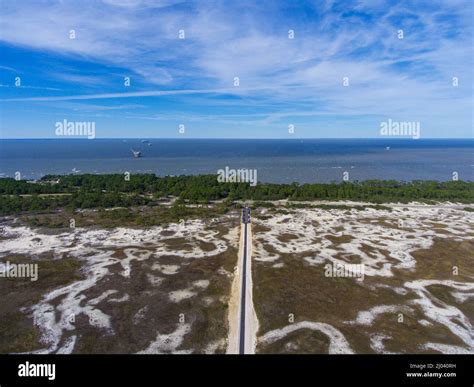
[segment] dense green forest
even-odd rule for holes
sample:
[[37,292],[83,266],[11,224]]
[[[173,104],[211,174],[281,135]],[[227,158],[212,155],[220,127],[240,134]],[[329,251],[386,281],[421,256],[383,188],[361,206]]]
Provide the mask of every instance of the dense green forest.
[[307,200],[350,200],[380,203],[389,202],[428,201],[452,201],[466,203],[474,203],[474,182],[454,181],[445,182],[425,181],[402,182],[390,180],[370,180],[358,182],[300,184],[259,184],[251,187],[248,183],[219,183],[214,175],[157,177],[153,174],[142,174],[130,175],[128,180],[124,175],[118,174],[103,175],[85,174],[61,176],[48,175],[36,182],[6,178],[0,179],[0,214],[4,215],[27,211],[38,211],[65,208],[73,209],[93,208],[128,207],[139,205],[154,205],[161,198],[173,196],[192,203],[205,203],[215,200],[226,199],[230,202],[237,200],[253,200],[258,201],[288,199],[296,201]]

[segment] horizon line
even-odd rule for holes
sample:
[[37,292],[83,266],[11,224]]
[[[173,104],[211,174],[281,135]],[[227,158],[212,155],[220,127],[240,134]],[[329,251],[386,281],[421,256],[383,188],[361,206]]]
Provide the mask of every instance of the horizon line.
[[410,136],[390,137],[391,136],[383,137],[297,137],[293,138],[281,137],[230,137],[183,137],[179,136],[175,137],[106,137],[98,137],[91,139],[87,138],[87,136],[74,136],[68,137],[59,136],[55,137],[36,137],[14,138],[4,138],[0,137],[0,141],[4,140],[81,140],[93,141],[94,140],[146,140],[150,139],[159,140],[287,140],[291,141],[298,140],[411,140],[415,141],[426,140],[474,140],[474,137],[430,137],[414,139]]

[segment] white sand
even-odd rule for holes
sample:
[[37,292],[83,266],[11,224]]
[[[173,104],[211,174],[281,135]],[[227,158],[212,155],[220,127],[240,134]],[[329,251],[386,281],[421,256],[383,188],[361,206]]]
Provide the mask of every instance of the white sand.
[[[167,227],[154,227],[145,230],[124,228],[108,229],[89,229],[77,228],[55,235],[48,235],[27,227],[4,226],[0,228],[0,237],[5,238],[0,243],[0,261],[12,254],[38,255],[50,252],[58,259],[66,255],[75,257],[83,262],[82,273],[85,278],[46,293],[38,304],[24,311],[32,314],[34,323],[41,330],[41,341],[46,347],[34,353],[73,353],[76,339],[71,338],[60,344],[65,331],[75,332],[75,317],[81,314],[86,315],[91,326],[104,330],[104,334],[114,334],[111,318],[98,308],[101,302],[124,302],[129,300],[128,293],[112,299],[110,296],[117,293],[117,289],[108,289],[88,300],[84,293],[94,288],[96,284],[106,277],[114,274],[109,270],[110,266],[118,264],[122,267],[119,275],[129,278],[133,269],[132,263],[142,261],[159,260],[161,256],[174,256],[184,259],[196,259],[215,256],[227,250],[229,234],[218,238],[218,232],[207,228],[204,222],[200,220],[187,221],[185,228],[178,224],[171,224]],[[198,281],[189,289],[180,290],[170,294],[170,298],[174,303],[192,297],[209,285],[207,281]],[[164,275],[174,275],[180,270],[181,265],[167,265],[154,262],[152,268]],[[186,244],[192,246],[190,251],[175,246],[169,247],[165,241],[174,238],[186,238]],[[150,274],[146,278],[155,286],[159,286],[163,278]],[[124,258],[112,257],[116,249],[124,246]],[[171,236],[160,235],[165,230],[174,232]],[[55,308],[52,303],[61,296],[59,303]],[[206,250],[201,249],[200,242],[206,242]],[[134,322],[138,321],[143,317],[137,314]],[[208,251],[209,244],[215,247]],[[38,274],[41,276],[41,267]]]
[[331,325],[324,323],[305,321],[290,324],[282,328],[270,331],[266,333],[258,339],[259,343],[272,343],[283,338],[290,333],[302,329],[307,329],[320,331],[328,337],[330,341],[329,348],[329,354],[352,354],[353,352],[349,344],[342,333]]
[[155,263],[155,264],[152,265],[152,269],[160,271],[162,274],[167,275],[171,275],[175,274],[179,271],[180,267],[179,265],[164,265]]
[[210,282],[209,280],[199,280],[194,282],[193,282],[192,286],[196,288],[203,289],[205,289],[209,286]]
[[204,353],[207,354],[215,354],[217,351],[225,348],[225,343],[227,342],[223,339],[219,340],[217,340],[208,344],[204,350]]
[[194,297],[197,293],[189,289],[183,289],[181,290],[173,291],[169,293],[169,300],[172,302],[177,303],[190,298]]
[[439,352],[443,354],[466,354],[472,355],[473,352],[472,349],[468,349],[461,347],[452,345],[442,344],[428,343],[423,345],[424,350],[425,349],[434,350]]
[[145,318],[146,314],[148,311],[148,304],[137,311],[133,317],[133,323],[136,324],[137,324]]
[[384,314],[394,314],[395,322],[397,317],[395,314],[401,312],[405,312],[403,313],[414,311],[410,307],[399,305],[377,305],[366,311],[359,311],[357,316],[355,320],[351,321],[344,322],[348,324],[363,325],[368,326],[372,325],[378,316]]
[[375,334],[377,335],[372,335],[370,338],[370,345],[373,350],[378,353],[386,354],[390,354],[393,352],[386,351],[384,343],[385,340],[391,339],[391,337],[383,334]]
[[[360,262],[351,262],[365,264],[365,276],[393,276],[393,268],[409,270],[415,268],[416,262],[411,253],[417,250],[431,247],[435,237],[459,241],[474,239],[474,214],[449,208],[440,209],[427,206],[412,207],[407,214],[402,207],[393,206],[392,211],[368,209],[362,211],[350,210],[348,215],[346,210],[332,209],[294,209],[292,215],[282,214],[274,214],[270,219],[260,220],[254,215],[254,222],[271,229],[258,235],[255,244],[254,258],[258,261],[276,263],[282,253],[312,253],[304,260],[313,265],[322,265],[327,262],[343,265],[349,261],[344,258],[351,256],[360,256]],[[342,235],[354,237],[350,242],[337,244],[327,238]],[[281,242],[277,237],[286,233],[296,236],[288,242]],[[269,244],[277,251],[273,255],[264,250],[263,244]],[[441,225],[445,233],[435,232],[433,222]],[[388,227],[377,222],[383,218],[393,227]],[[371,249],[370,255],[363,250],[364,245]],[[399,219],[403,219],[403,227],[399,227]]]
[[164,278],[148,273],[147,274],[147,278],[148,282],[149,282],[154,286],[159,286],[164,280]]
[[182,354],[191,353],[191,350],[178,350],[178,347],[182,344],[185,335],[191,331],[191,325],[184,323],[183,324],[179,324],[176,330],[170,334],[161,334],[158,332],[155,340],[149,344],[147,348],[143,350],[138,352],[138,354],[161,354],[165,353]]
[[[254,214],[254,222],[271,230],[257,234],[254,252],[255,259],[267,264],[274,269],[278,269],[281,254],[304,253],[309,256],[303,259],[308,263],[324,270],[324,264],[362,263],[365,267],[365,276],[378,277],[394,277],[394,269],[413,271],[417,263],[412,254],[417,250],[430,248],[435,238],[446,239],[460,242],[474,239],[474,213],[460,210],[462,206],[445,204],[438,206],[429,206],[412,203],[388,205],[393,211],[369,209],[364,210],[318,209],[292,209],[292,214],[272,214],[271,218],[263,220]],[[439,284],[451,287],[451,293],[457,302],[462,303],[474,297],[474,280],[469,282],[425,280],[407,282],[401,286],[391,286],[383,283],[366,285],[375,292],[380,288],[388,288],[400,296],[416,297],[404,305],[376,305],[365,311],[360,311],[355,319],[346,323],[370,327],[380,315],[391,312],[396,323],[397,313],[407,313],[422,312],[425,318],[419,320],[420,325],[427,327],[436,324],[442,324],[465,343],[465,347],[433,343],[426,344],[429,348],[448,353],[463,353],[467,350],[474,353],[474,331],[472,323],[456,306],[449,305],[435,298],[427,289],[428,285]],[[371,347],[378,352],[385,353],[383,341],[390,338],[379,334],[370,336]],[[349,242],[344,243],[332,242],[332,237],[352,237]],[[297,238],[282,243],[278,238],[285,234],[291,234]],[[271,245],[275,252],[270,254],[264,248],[265,244]]]
[[[471,322],[457,307],[447,304],[433,295],[427,288],[429,285],[444,285],[458,292],[471,292],[474,288],[474,284],[471,284],[446,280],[418,280],[405,283],[405,287],[413,290],[418,298],[410,302],[420,307],[428,319],[444,326],[465,343],[467,349],[474,353],[474,328]],[[444,344],[429,344],[432,346],[441,346]]]

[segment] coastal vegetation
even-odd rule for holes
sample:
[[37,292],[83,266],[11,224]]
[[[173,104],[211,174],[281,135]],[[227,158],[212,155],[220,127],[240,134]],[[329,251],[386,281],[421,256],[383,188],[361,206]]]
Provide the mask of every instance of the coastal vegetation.
[[161,201],[172,198],[178,198],[175,211],[183,211],[185,203],[204,204],[213,201],[223,201],[225,206],[239,200],[251,200],[261,203],[266,201],[287,199],[293,201],[303,201],[326,200],[331,201],[348,200],[378,203],[418,201],[427,202],[450,201],[464,203],[474,203],[474,182],[460,181],[419,181],[405,182],[390,180],[369,180],[365,181],[300,184],[272,184],[262,183],[252,186],[247,183],[219,183],[215,175],[183,176],[173,176],[159,177],[153,174],[134,174],[127,176],[119,174],[98,175],[90,174],[82,175],[47,175],[37,181],[16,180],[11,178],[0,179],[0,215],[6,215],[34,211],[49,211],[63,208],[72,210],[92,208],[108,208],[158,205]]

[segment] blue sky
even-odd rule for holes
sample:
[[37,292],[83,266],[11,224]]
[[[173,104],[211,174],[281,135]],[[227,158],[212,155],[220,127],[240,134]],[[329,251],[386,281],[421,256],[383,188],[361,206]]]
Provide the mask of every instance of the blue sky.
[[[55,121],[95,121],[97,137],[163,137],[260,138],[379,137],[380,123],[385,120],[420,122],[422,138],[449,137],[472,138],[473,1],[469,0],[427,1],[350,0],[344,1],[279,1],[275,0],[253,1],[97,0],[73,1],[2,1],[0,13],[0,137],[5,138],[55,138]],[[124,77],[130,77],[130,87],[124,86]],[[179,125],[185,125],[185,134],[178,133]],[[343,86],[344,76],[349,78],[349,86]],[[459,78],[458,87],[453,86],[453,77]],[[294,39],[289,39],[288,30],[294,30]],[[240,86],[234,86],[234,77],[239,77]],[[70,39],[70,30],[75,31],[75,39]],[[22,86],[14,86],[18,76]],[[294,133],[289,133],[289,125],[294,125]],[[184,31],[184,39],[179,38],[180,30]],[[399,39],[399,30],[403,30],[403,39]]]

